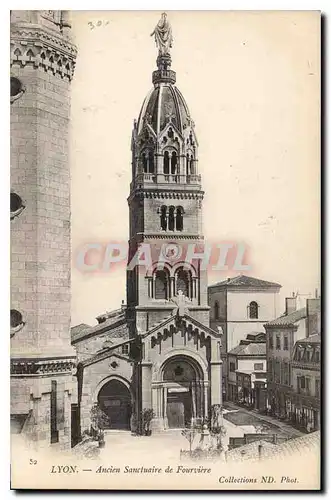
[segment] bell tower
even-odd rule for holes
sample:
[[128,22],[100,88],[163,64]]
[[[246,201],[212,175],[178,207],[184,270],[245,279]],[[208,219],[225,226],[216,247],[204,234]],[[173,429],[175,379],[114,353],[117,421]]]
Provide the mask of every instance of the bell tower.
[[[132,179],[128,200],[130,216],[129,263],[127,275],[127,304],[132,336],[140,332],[146,332],[156,323],[171,315],[175,306],[174,300],[180,291],[185,296],[190,315],[206,326],[209,324],[207,298],[207,274],[201,265],[201,261],[189,257],[202,251],[203,242],[202,217],[202,205],[204,194],[201,185],[198,160],[198,142],[193,121],[184,98],[176,86],[176,72],[171,69],[171,58],[172,34],[170,25],[164,13],[153,34],[158,48],[157,68],[152,75],[153,86],[143,103],[138,119],[134,121],[131,146],[132,152]],[[141,260],[134,257],[141,250]]]

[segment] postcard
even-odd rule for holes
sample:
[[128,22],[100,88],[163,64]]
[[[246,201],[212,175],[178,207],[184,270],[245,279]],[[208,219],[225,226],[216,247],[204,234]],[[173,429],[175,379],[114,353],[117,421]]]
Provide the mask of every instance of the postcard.
[[10,182],[11,284],[10,334],[11,350],[11,489],[160,490],[320,490],[321,297],[320,272],[321,13],[315,11],[101,11],[13,10],[10,17],[10,100],[11,178]]

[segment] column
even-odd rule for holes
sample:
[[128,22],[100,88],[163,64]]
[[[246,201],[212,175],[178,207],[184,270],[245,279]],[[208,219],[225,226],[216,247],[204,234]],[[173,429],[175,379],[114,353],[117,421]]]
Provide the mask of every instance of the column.
[[175,296],[175,279],[174,277],[170,277],[170,291],[169,298],[171,298]]
[[191,420],[194,424],[196,421],[197,416],[196,411],[196,387],[195,382],[193,382],[192,387],[192,407],[192,416]]
[[208,418],[208,382],[205,382],[204,385],[204,418]]
[[192,289],[193,287],[192,293],[193,297],[191,298],[195,299],[197,294],[196,293],[196,282],[197,278],[195,277],[193,277],[192,280]]
[[158,176],[157,179],[159,182],[161,179],[162,174],[163,176],[163,155],[161,154],[156,154],[156,172]]
[[218,339],[211,339],[211,405],[216,404],[222,404],[222,363],[220,353],[220,347]]
[[166,429],[168,428],[167,411],[167,387],[163,387],[163,415],[164,425],[164,429]]

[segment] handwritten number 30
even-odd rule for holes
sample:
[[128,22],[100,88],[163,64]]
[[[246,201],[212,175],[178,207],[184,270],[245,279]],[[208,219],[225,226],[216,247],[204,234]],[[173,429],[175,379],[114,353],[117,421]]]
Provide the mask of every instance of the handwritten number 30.
[[96,27],[101,27],[99,26],[103,25],[105,26],[109,24],[109,21],[102,21],[101,20],[97,21],[95,24],[92,22],[88,22],[88,26],[89,25],[91,30],[92,30]]

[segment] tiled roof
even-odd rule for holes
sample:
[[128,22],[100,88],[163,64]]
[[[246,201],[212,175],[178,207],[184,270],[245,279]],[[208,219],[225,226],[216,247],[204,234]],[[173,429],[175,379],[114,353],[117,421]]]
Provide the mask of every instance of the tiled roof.
[[231,350],[228,354],[233,355],[247,356],[258,355],[265,356],[266,354],[266,344],[264,343],[253,343],[255,342],[248,344],[242,344],[237,346]]
[[281,459],[287,456],[291,456],[295,454],[302,455],[309,452],[318,451],[320,446],[320,430],[315,432],[311,433],[297,438],[291,439],[275,447],[274,453],[270,452],[270,450],[266,450],[266,453],[262,455],[266,458],[273,458],[273,455],[277,455]]
[[102,333],[109,332],[109,336],[118,337],[124,337],[128,334],[128,330],[125,315],[123,314],[115,318],[111,318],[101,323],[91,327],[91,326],[86,329],[83,329],[78,332],[73,333],[72,328],[71,333],[71,339],[72,343],[76,343],[78,341],[88,337]]
[[281,288],[280,284],[259,279],[251,277],[244,275],[241,275],[219,282],[209,286],[208,288],[219,287],[231,287],[236,286],[234,287],[263,288]]
[[276,445],[270,442],[263,440],[259,440],[248,444],[234,448],[227,452],[227,462],[236,462],[246,460],[255,460],[259,458],[259,446],[262,446],[263,451],[270,449],[270,452],[273,453],[276,447]]
[[[235,448],[231,450],[227,453],[227,461],[253,460],[257,460],[261,457],[262,460],[267,459],[272,459],[276,458],[281,460],[287,456],[300,455],[319,451],[320,443],[320,432],[318,431],[296,438],[290,439],[281,444],[276,445],[263,440],[256,441],[252,443]],[[259,452],[259,446],[261,446],[260,453]]]
[[301,339],[300,339],[296,342],[300,344],[303,343],[321,343],[321,338],[320,334],[313,334],[308,337]]
[[289,326],[293,325],[298,321],[305,318],[307,314],[306,308],[302,308],[300,309],[295,311],[287,315],[283,315],[267,323],[266,326]]
[[91,326],[84,323],[81,323],[71,328],[71,338],[73,339],[77,336],[82,332],[90,328],[91,328]]

